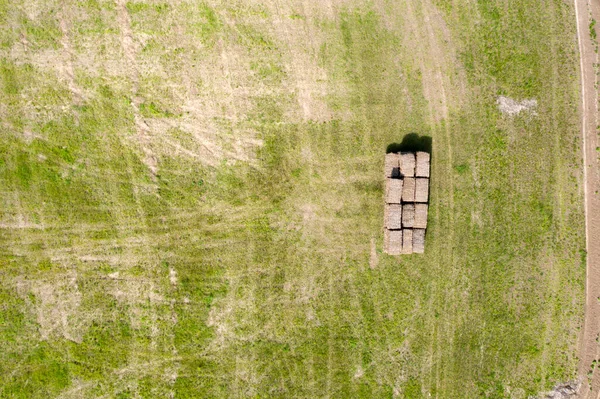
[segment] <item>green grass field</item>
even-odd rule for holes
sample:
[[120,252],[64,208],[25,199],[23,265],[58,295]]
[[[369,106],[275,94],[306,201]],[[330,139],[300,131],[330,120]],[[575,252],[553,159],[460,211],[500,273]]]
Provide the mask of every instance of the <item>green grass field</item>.
[[[114,2],[99,0],[0,0],[0,398],[527,398],[577,376],[576,344],[583,313],[585,268],[584,227],[578,110],[577,47],[573,6],[567,1],[334,0],[322,1],[237,0]],[[386,147],[412,132],[432,139],[432,181],[426,254],[392,258],[382,253],[383,160]],[[537,99],[537,109],[511,117],[501,114],[495,102],[500,94],[518,100]]]

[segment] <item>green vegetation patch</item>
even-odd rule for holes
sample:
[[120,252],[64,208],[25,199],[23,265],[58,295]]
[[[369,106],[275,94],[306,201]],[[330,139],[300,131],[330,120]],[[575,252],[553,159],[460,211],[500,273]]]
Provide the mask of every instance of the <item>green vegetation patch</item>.
[[[549,3],[482,1],[456,8],[451,1],[437,0],[431,8],[414,1],[375,8],[352,2],[333,10],[314,2],[308,10],[282,4],[126,2],[130,27],[115,4],[92,1],[81,2],[72,17],[74,81],[40,61],[49,53],[60,62],[55,11],[41,5],[38,19],[27,18],[14,6],[0,4],[0,17],[31,41],[28,60],[5,53],[0,60],[0,99],[5,139],[0,141],[0,317],[0,396],[34,398],[78,394],[85,397],[276,397],[423,398],[530,397],[575,377],[577,333],[583,310],[585,262],[577,113],[576,53],[571,5],[557,0]],[[432,138],[431,198],[426,255],[393,257],[382,254],[382,168],[385,148],[412,133]],[[518,101],[536,99],[537,108],[512,116],[501,114],[496,102],[500,94]],[[17,45],[13,30],[1,29],[0,42],[9,49]],[[134,44],[124,58],[123,31],[131,29]]]

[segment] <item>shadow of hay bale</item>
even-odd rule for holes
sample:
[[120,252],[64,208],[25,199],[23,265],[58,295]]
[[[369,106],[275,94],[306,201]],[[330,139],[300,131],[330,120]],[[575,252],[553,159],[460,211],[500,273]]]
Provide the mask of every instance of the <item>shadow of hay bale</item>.
[[414,152],[423,151],[431,154],[432,148],[432,138],[429,136],[420,136],[416,133],[410,133],[405,135],[400,143],[392,143],[388,145],[386,149],[386,153],[409,152]]

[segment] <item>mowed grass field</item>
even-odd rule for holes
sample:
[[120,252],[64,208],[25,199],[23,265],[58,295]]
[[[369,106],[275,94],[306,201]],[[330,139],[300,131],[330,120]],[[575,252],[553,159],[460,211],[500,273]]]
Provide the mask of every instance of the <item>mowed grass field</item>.
[[[579,116],[578,59],[573,4],[564,1],[334,0],[80,1],[0,0],[0,398],[528,398],[576,377],[578,332],[583,318],[585,255]],[[411,133],[432,138],[431,202],[425,255],[394,257],[383,254],[383,161],[386,147]],[[495,102],[500,95],[517,100],[536,99],[537,107],[514,116],[503,115]]]

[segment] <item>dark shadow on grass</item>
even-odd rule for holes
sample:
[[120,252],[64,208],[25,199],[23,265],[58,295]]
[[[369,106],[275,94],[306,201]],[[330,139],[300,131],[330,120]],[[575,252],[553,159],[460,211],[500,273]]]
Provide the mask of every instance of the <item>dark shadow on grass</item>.
[[410,133],[405,135],[400,143],[392,143],[387,146],[386,153],[411,152],[423,151],[431,154],[432,148],[432,138],[429,136],[420,136],[416,133]]

